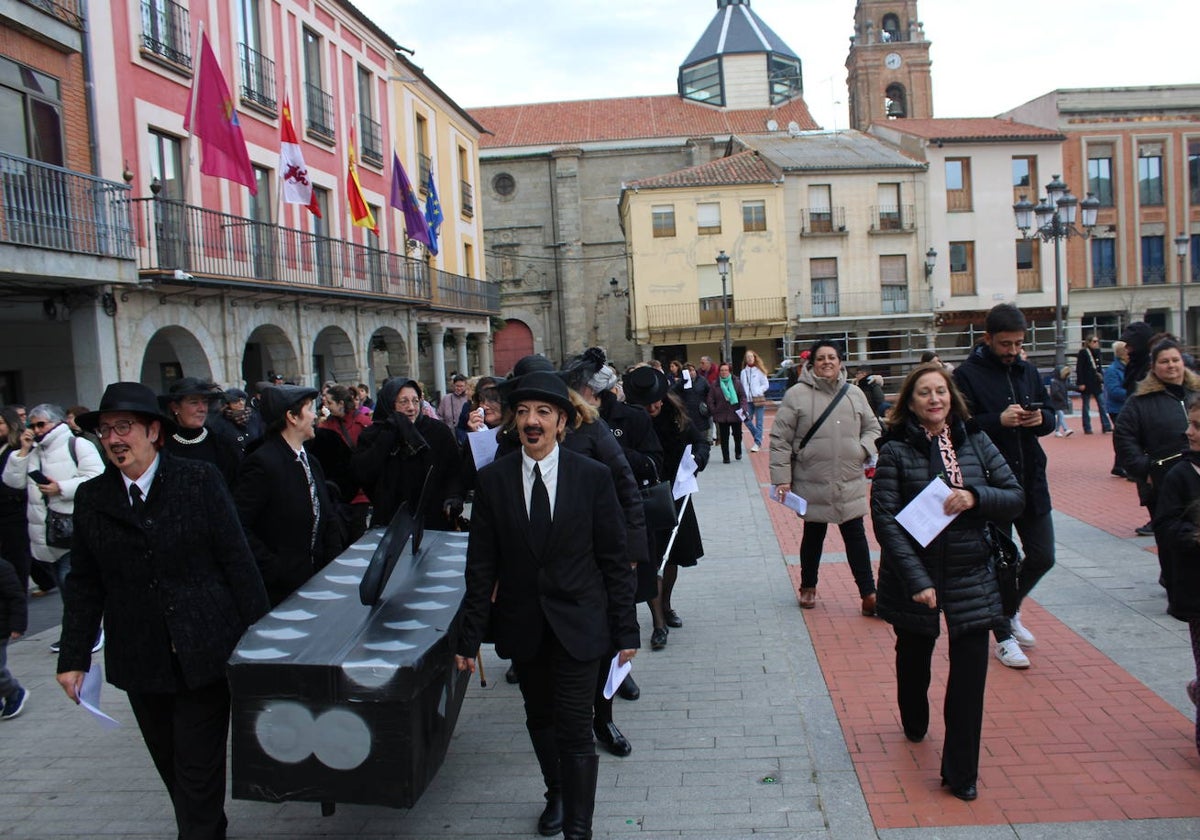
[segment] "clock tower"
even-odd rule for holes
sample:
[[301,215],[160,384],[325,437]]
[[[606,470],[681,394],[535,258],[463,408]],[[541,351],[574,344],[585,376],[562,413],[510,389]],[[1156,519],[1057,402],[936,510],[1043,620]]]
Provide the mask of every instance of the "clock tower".
[[851,128],[865,131],[870,124],[891,119],[912,118],[929,118],[933,117],[930,46],[924,35],[923,25],[917,18],[917,0],[857,0],[855,12],[855,29],[847,59],[850,122]]

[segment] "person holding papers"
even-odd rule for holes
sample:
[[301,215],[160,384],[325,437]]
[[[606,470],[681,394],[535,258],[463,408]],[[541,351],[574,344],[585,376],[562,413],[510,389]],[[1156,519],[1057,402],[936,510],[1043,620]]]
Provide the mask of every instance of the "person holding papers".
[[[929,363],[916,367],[905,380],[885,422],[871,498],[872,522],[881,549],[877,613],[893,626],[896,636],[897,695],[902,726],[909,741],[920,742],[928,731],[931,658],[944,613],[949,636],[949,674],[943,711],[946,729],[941,770],[942,784],[963,801],[975,800],[990,630],[1004,621],[999,590],[985,537],[986,522],[1008,523],[1023,510],[1024,494],[1010,467],[990,439],[970,419],[965,400],[946,371],[939,364]],[[900,523],[897,516],[933,482],[943,482],[949,487],[941,512],[954,518],[923,547]]]

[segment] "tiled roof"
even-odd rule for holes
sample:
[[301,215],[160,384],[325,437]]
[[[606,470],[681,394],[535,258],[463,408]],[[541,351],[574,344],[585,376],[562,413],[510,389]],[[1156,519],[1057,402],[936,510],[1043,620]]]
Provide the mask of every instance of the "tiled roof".
[[793,58],[798,58],[795,52],[751,10],[749,4],[738,2],[719,8],[706,30],[684,62],[683,67],[713,57],[724,54],[766,53],[771,52]]
[[925,164],[912,158],[893,146],[874,137],[854,130],[831,132],[811,132],[792,136],[787,133],[751,134],[738,135],[738,139],[746,146],[758,150],[775,165],[784,171],[810,171],[878,169],[924,169]]
[[722,186],[750,184],[765,184],[779,181],[781,172],[755,150],[750,149],[729,156],[674,172],[628,183],[625,187],[631,189],[645,189],[683,187]]
[[998,118],[945,118],[915,119],[906,118],[887,121],[881,127],[933,141],[954,142],[1023,141],[1038,140],[1049,141],[1065,139],[1059,131]]
[[676,94],[487,107],[470,109],[471,116],[492,133],[481,136],[480,145],[484,149],[662,138],[727,135],[765,130],[769,119],[784,127],[795,121],[803,131],[817,127],[803,100],[799,98],[774,108],[722,110],[681,99]]

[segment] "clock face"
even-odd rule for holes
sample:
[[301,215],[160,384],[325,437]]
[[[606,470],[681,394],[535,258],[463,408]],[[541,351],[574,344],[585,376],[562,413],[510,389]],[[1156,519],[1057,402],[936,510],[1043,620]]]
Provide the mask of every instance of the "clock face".
[[902,63],[902,57],[894,52],[887,55],[884,62],[886,67],[893,70],[898,69]]

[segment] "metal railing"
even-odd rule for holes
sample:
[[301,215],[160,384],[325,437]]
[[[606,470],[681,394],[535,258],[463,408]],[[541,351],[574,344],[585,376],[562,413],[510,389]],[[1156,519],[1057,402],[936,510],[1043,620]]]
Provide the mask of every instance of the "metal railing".
[[452,274],[436,269],[430,269],[435,276],[437,289],[437,305],[443,308],[500,314],[500,305],[498,285],[459,275]]
[[460,183],[461,211],[464,216],[472,217],[474,208],[473,203],[473,189],[471,184],[463,179]]
[[76,29],[82,30],[84,22],[82,0],[23,0],[26,4],[41,10]]
[[901,285],[883,284],[881,288],[881,314],[906,314],[909,310],[909,294],[907,285]]
[[1166,280],[1166,268],[1164,264],[1157,266],[1143,266],[1141,270],[1142,285],[1156,285],[1165,284]]
[[1116,287],[1118,273],[1116,268],[1093,268],[1093,281],[1092,286],[1096,288]]
[[[649,329],[660,329],[683,328],[724,323],[724,315],[720,299],[709,299],[711,305],[702,306],[700,301],[683,303],[651,305],[645,307],[646,322],[644,326]],[[729,317],[731,323],[744,324],[782,323],[787,320],[786,299],[780,297],[776,298],[741,299],[730,298]]]
[[871,230],[876,232],[887,231],[915,231],[915,217],[913,205],[902,205],[898,206],[871,206]]
[[239,43],[239,48],[241,71],[241,99],[260,105],[274,113],[277,103],[275,96],[275,63],[256,50],[243,43]]
[[142,0],[141,8],[143,29],[142,42],[144,49],[190,69],[192,65],[190,46],[190,20],[188,10],[183,6],[171,0]]
[[899,284],[881,284],[876,289],[850,292],[840,289],[813,289],[795,296],[795,316],[801,320],[826,317],[854,318],[927,313],[932,313],[930,291]]
[[306,120],[306,128],[308,132],[330,141],[335,140],[333,97],[318,86],[311,83],[305,82],[305,92],[307,109]]
[[129,202],[129,186],[17,156],[0,153],[0,242],[80,254],[127,259],[133,259],[134,247]]
[[382,125],[365,114],[359,114],[359,135],[360,153],[363,160],[376,166],[382,166],[383,162],[382,137]]
[[816,208],[801,210],[801,234],[821,234],[846,233],[845,212],[844,207],[831,207],[829,208]]

